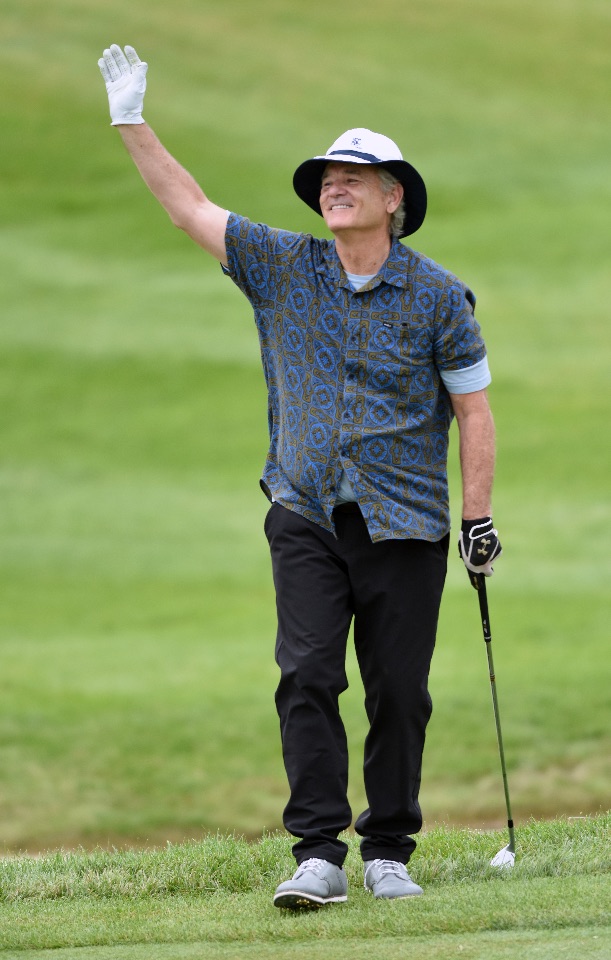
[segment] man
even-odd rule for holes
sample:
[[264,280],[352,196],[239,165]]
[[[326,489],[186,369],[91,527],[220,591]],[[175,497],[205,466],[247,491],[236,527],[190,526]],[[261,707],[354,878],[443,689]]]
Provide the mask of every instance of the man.
[[501,548],[490,517],[495,433],[485,390],[490,380],[484,343],[473,314],[474,296],[456,277],[398,241],[420,227],[427,207],[424,181],[390,139],[362,128],[346,132],[325,153],[300,165],[293,178],[296,194],[325,219],[334,241],[272,229],[227,212],[210,201],[188,173],[167,152],[141,117],[147,67],[132,47],[111,46],[99,62],[109,95],[111,117],[143,178],[175,223],[220,262],[254,307],[269,398],[270,446],[261,484],[271,503],[264,527],[270,544],[278,614],[276,657],[281,674],[276,696],[290,796],[284,815],[285,826],[299,841],[292,847],[299,869],[276,889],[274,903],[283,908],[315,907],[348,899],[344,862],[348,846],[337,837],[353,820],[347,799],[348,755],[337,699],[347,685],[344,660],[351,621],[370,726],[365,746],[364,778],[369,807],[357,818],[366,887],[378,898],[403,898],[423,893],[406,870],[422,820],[418,797],[426,725],[432,709],[427,684],[446,569],[449,523],[446,465],[449,427],[454,414],[459,424],[464,516],[458,549],[468,568],[489,575]]

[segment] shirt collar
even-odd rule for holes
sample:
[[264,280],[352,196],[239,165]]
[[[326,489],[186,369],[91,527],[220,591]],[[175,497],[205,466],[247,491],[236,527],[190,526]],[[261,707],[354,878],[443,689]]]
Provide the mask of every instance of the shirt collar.
[[413,252],[407,247],[400,243],[397,238],[393,238],[390,252],[388,257],[379,274],[380,279],[391,285],[403,288],[408,286],[412,266]]
[[[360,292],[375,288],[382,282],[405,289],[409,282],[409,275],[413,252],[394,237],[388,257],[378,274],[362,288]],[[325,249],[321,266],[338,286],[346,288],[352,291],[352,286],[347,277],[336,250],[335,240],[329,241]]]

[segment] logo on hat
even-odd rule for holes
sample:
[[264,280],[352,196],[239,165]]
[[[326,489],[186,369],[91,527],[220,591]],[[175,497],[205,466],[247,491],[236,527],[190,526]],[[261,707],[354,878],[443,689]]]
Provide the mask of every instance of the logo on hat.
[[361,142],[361,138],[358,138],[356,137],[352,139],[352,145],[357,146],[359,146]]

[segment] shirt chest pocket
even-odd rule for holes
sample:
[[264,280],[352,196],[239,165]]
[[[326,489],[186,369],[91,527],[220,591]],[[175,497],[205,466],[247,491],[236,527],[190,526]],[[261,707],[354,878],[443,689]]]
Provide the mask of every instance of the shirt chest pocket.
[[391,314],[387,319],[383,318],[371,323],[365,346],[365,352],[368,364],[385,365],[391,367],[418,368],[431,363],[433,359],[433,345],[430,325],[400,320]]
[[371,322],[367,331],[360,344],[358,370],[356,378],[358,386],[364,395],[390,401],[409,400],[423,402],[432,396],[434,375],[433,346],[428,326],[383,317],[381,320]]

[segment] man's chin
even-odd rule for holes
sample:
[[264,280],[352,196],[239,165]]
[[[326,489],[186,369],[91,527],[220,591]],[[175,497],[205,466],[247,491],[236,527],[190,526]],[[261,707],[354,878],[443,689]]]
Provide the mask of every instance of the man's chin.
[[358,226],[355,222],[352,216],[346,216],[339,214],[331,214],[324,217],[327,226],[330,231],[335,234],[354,229]]
[[345,210],[340,213],[328,213],[324,218],[329,230],[340,230],[344,227],[352,226],[352,216],[345,216],[351,211]]

